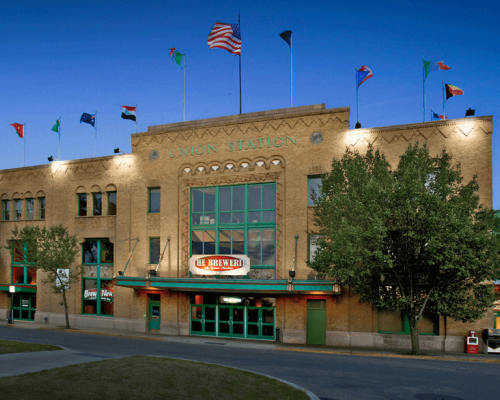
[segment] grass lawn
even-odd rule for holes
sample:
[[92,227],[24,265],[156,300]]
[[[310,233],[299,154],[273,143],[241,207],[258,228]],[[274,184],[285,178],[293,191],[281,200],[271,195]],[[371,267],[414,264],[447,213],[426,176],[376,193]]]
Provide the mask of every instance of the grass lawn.
[[23,352],[51,351],[54,350],[61,350],[61,348],[57,346],[48,345],[42,344],[30,343],[20,342],[14,341],[0,340],[0,354],[16,353]]
[[2,398],[19,400],[24,399],[50,400],[65,399],[103,399],[107,400],[118,399],[215,399],[219,400],[232,399],[278,399],[309,399],[306,394],[283,383],[260,375],[224,367],[194,362],[164,358],[141,356],[87,363],[0,379],[0,392]]

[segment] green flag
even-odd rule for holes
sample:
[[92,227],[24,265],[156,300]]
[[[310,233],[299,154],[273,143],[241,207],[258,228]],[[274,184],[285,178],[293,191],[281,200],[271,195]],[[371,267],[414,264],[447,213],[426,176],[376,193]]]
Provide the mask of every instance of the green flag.
[[179,52],[175,48],[171,48],[170,51],[169,55],[172,60],[182,68],[181,62],[184,54]]
[[57,132],[59,132],[60,123],[60,119],[57,119],[51,130]]

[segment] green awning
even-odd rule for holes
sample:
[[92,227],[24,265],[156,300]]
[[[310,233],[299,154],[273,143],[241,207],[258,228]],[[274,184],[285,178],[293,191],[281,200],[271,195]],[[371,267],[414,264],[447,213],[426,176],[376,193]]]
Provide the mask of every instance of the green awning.
[[13,293],[17,293],[21,292],[26,293],[34,293],[38,292],[36,286],[32,285],[18,284],[0,284],[0,291],[3,291]]
[[283,294],[304,294],[337,295],[341,295],[341,287],[333,281],[301,280],[294,280],[291,284],[286,280],[261,280],[239,279],[204,279],[182,278],[172,278],[150,277],[150,278],[117,276],[115,279],[115,286],[126,287],[145,290],[149,289],[181,291],[224,292],[268,293]]

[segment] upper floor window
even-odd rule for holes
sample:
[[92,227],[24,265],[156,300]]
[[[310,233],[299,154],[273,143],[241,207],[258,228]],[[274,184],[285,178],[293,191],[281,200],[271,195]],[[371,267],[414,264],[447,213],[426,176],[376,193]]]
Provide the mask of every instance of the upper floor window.
[[319,235],[309,235],[309,262],[313,262],[314,260],[319,247],[318,243]]
[[87,216],[87,194],[83,193],[81,193],[77,195],[78,197],[78,216]]
[[38,217],[40,220],[44,220],[45,218],[45,199],[43,196],[42,198],[38,198]]
[[27,198],[26,201],[26,219],[29,220],[33,220],[34,218],[34,199],[32,198]]
[[22,200],[18,199],[17,199],[15,200],[14,201],[14,218],[15,220],[19,220],[21,219],[22,211]]
[[6,221],[10,220],[10,201],[8,200],[3,200],[2,203],[2,220]]
[[82,264],[113,264],[114,256],[114,248],[113,243],[110,242],[109,239],[86,239],[82,246]]
[[102,214],[102,193],[94,193],[92,194],[93,202],[93,216],[101,216]]
[[151,213],[159,213],[160,211],[160,207],[161,193],[160,188],[150,188],[148,189],[149,193],[149,205],[148,212]]
[[276,264],[276,183],[271,183],[242,185],[236,186],[223,186],[208,188],[191,188],[191,254],[247,254],[250,259],[252,269],[274,269]]
[[23,284],[36,285],[36,268],[30,268],[27,266],[26,249],[22,250],[20,249],[12,243],[11,244],[13,248],[13,253],[11,256],[11,283],[16,284]]
[[150,250],[149,263],[152,264],[158,264],[160,259],[160,238],[158,237],[152,237],[154,238],[150,238],[150,242],[149,246]]
[[319,195],[322,185],[321,177],[319,176],[309,176],[308,179],[308,205],[310,206],[314,206],[313,194],[314,192],[316,196]]
[[107,192],[107,215],[116,215],[117,209],[117,193],[113,191],[114,192]]

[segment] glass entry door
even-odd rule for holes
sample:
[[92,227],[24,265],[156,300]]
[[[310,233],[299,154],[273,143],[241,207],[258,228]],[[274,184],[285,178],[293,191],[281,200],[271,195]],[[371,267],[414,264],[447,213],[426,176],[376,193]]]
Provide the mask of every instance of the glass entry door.
[[247,338],[262,339],[266,339],[270,340],[274,339],[274,308],[252,307],[247,307]]
[[238,337],[244,337],[245,332],[244,327],[245,320],[244,319],[244,306],[227,306],[219,305],[219,336]]
[[191,321],[190,328],[191,334],[210,335],[216,336],[216,305],[191,305]]
[[34,321],[34,318],[36,310],[36,294],[14,293],[12,296],[12,301],[13,319],[18,320],[23,320]]

